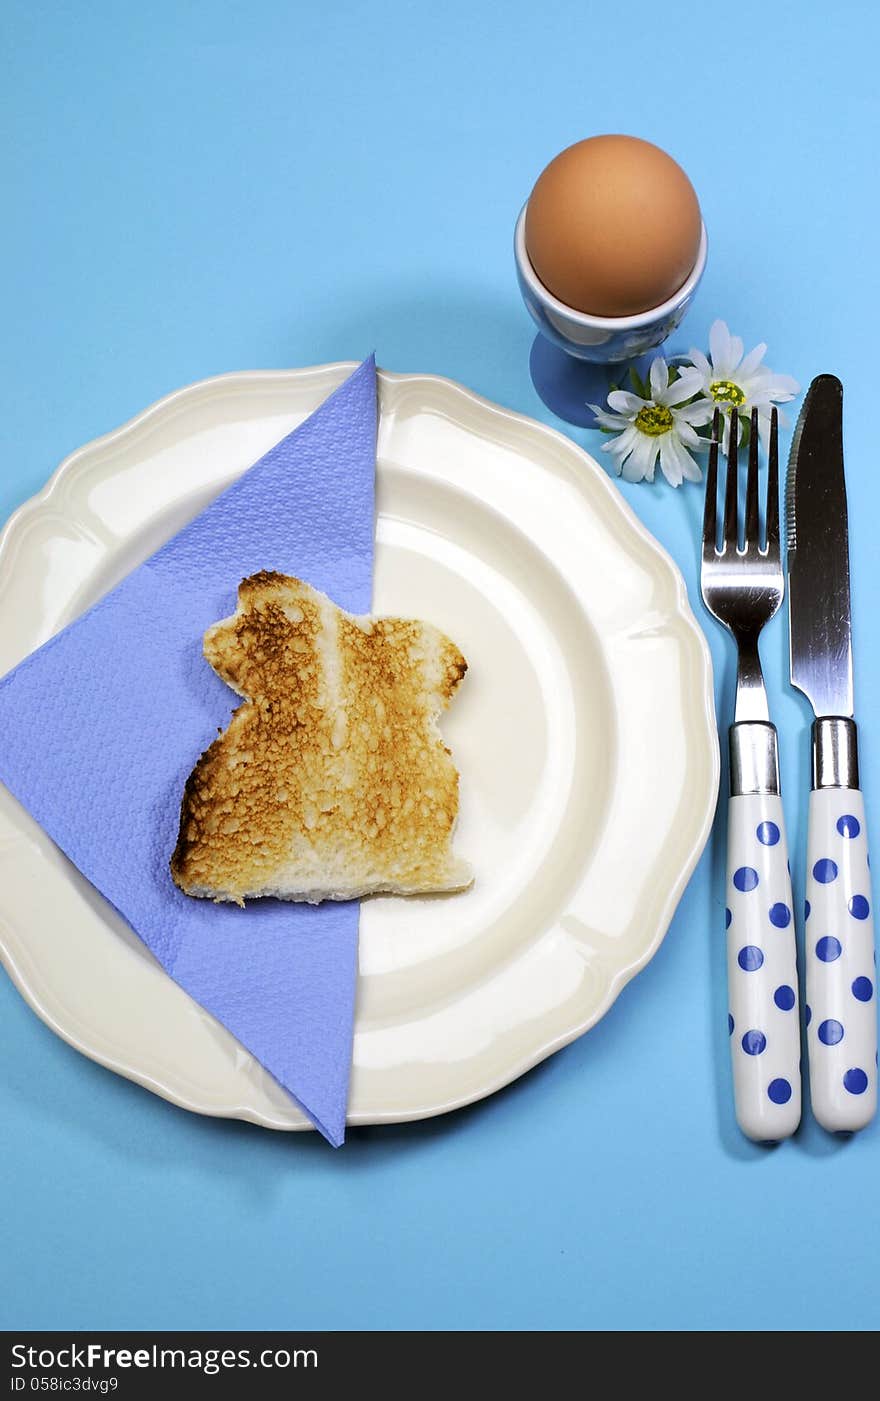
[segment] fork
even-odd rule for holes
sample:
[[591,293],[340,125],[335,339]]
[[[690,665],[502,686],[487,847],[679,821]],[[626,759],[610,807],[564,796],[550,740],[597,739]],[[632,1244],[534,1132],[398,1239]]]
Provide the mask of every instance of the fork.
[[740,1128],[751,1140],[772,1142],[792,1135],[801,1115],[800,1045],[796,952],[791,886],[779,776],[777,732],[770,719],[758,647],[761,630],[782,604],[784,585],[780,551],[778,463],[778,420],[775,408],[771,416],[764,541],[760,539],[758,415],[752,410],[742,540],[738,541],[739,430],[737,412],[731,411],[720,546],[717,515],[718,465],[722,417],[716,409],[708,462],[702,541],[701,590],[706,608],[730,631],[739,649],[734,721],[729,730],[730,780],[726,917],[729,1010],[728,1017],[736,1114]]

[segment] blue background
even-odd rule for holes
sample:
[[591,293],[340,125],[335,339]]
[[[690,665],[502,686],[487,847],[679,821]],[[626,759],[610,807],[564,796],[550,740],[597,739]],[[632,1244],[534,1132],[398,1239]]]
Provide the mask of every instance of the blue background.
[[[530,323],[518,297],[510,255],[513,221],[541,166],[570,141],[602,130],[638,133],[671,150],[693,178],[710,234],[710,267],[674,349],[705,343],[709,322],[722,315],[749,345],[766,338],[769,364],[803,382],[828,369],[845,380],[858,694],[870,822],[878,826],[875,530],[880,504],[876,427],[878,15],[869,3],[710,6],[454,0],[432,8],[414,3],[182,3],[65,5],[6,0],[0,21],[6,118],[3,145],[0,519],[39,488],[64,455],[179,385],[222,371],[360,358],[374,348],[386,368],[447,374],[502,403],[556,424],[529,382]],[[746,1144],[731,1119],[723,963],[723,832],[716,832],[657,957],[592,1033],[487,1103],[424,1125],[355,1131],[337,1154],[315,1136],[286,1136],[188,1115],[81,1058],[42,1026],[4,977],[0,982],[4,1326],[8,1327],[784,1329],[877,1328],[880,1128],[837,1142],[807,1120],[796,1139],[772,1151]],[[729,714],[733,661],[726,640],[695,602],[699,489],[625,485],[625,497],[681,565],[715,656],[721,716]],[[803,883],[808,712],[785,683],[785,622],[774,621],[763,647],[780,727],[795,887]],[[594,452],[601,439],[575,428],[571,434]]]

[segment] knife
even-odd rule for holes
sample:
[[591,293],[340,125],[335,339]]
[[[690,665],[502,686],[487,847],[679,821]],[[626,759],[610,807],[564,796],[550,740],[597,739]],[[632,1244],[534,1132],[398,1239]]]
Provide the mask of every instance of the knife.
[[815,715],[812,731],[812,779],[809,805],[805,918],[806,1018],[812,1108],[817,1121],[828,1131],[853,1131],[865,1127],[875,1115],[877,1100],[877,1001],[868,848],[864,804],[859,785],[857,731],[854,719],[847,505],[843,463],[842,386],[838,378],[824,373],[813,380],[807,393],[792,442],[786,487],[791,683],[808,698]]

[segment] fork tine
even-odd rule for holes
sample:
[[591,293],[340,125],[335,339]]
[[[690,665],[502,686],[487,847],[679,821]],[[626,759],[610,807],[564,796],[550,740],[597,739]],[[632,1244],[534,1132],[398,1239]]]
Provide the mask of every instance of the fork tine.
[[710,443],[706,477],[706,490],[704,506],[702,542],[704,555],[708,553],[714,555],[717,551],[717,476],[719,444],[721,433],[721,412],[716,408],[713,415],[712,438]]
[[757,409],[753,408],[751,413],[749,451],[746,488],[744,544],[759,547],[759,515],[758,470],[759,447],[758,434],[758,416]]
[[770,436],[768,464],[768,489],[766,513],[766,521],[767,553],[778,560],[780,552],[779,500],[778,454],[778,410],[774,407],[771,413]]
[[738,415],[734,408],[730,414],[729,440],[727,458],[727,474],[725,496],[725,505],[723,525],[723,547],[725,551],[729,548],[736,550],[738,545],[738,522],[737,515],[738,493]]

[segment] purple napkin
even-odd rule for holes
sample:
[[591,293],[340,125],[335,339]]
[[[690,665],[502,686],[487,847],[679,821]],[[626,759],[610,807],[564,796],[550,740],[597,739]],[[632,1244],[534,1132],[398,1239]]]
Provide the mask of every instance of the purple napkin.
[[0,778],[88,879],[122,914],[177,983],[230,1030],[290,1094],[334,1146],[343,1142],[351,1057],[359,904],[327,902],[317,907],[263,900],[241,908],[188,898],[173,885],[168,864],[177,836],[181,795],[189,771],[240,702],[201,656],[205,627],[234,611],[239,581],[262,568],[299,575],[349,611],[368,612],[371,604],[376,426],[376,367],[371,356],[322,406],[105,598],[0,681]]

